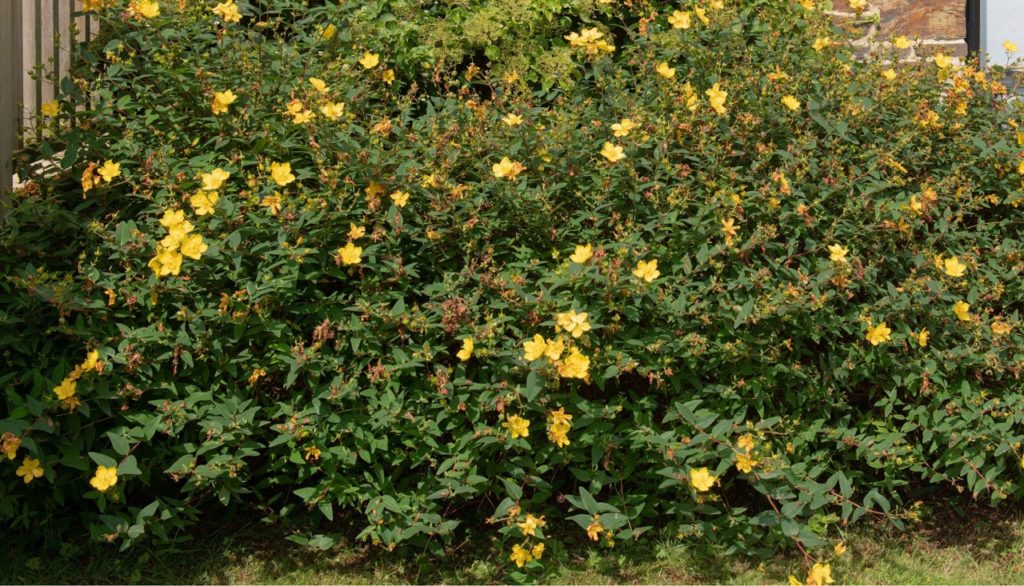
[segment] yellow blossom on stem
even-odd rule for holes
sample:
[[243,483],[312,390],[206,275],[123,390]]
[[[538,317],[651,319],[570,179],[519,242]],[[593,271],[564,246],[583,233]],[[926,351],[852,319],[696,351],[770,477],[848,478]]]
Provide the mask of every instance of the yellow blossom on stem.
[[569,355],[558,366],[559,375],[564,378],[588,379],[589,373],[590,359],[584,355],[576,348],[572,348]]
[[954,256],[946,259],[944,259],[944,273],[949,276],[956,278],[962,277],[966,271],[966,265],[959,261],[958,257]]
[[838,244],[828,245],[828,249],[830,253],[829,261],[839,264],[845,264],[847,261],[846,256],[849,252],[848,249]]
[[513,439],[524,438],[529,437],[529,429],[530,423],[528,419],[515,415],[510,415],[502,425],[502,427],[506,428]]
[[521,530],[523,536],[531,537],[535,536],[536,530],[547,525],[544,516],[536,517],[528,513],[525,517],[524,521],[517,523],[517,527]]
[[801,105],[800,101],[792,95],[786,95],[781,100],[782,104],[792,111],[796,111],[800,109]]
[[458,351],[457,356],[462,362],[468,361],[472,355],[474,350],[474,338],[466,336],[462,341],[462,348]]
[[512,550],[512,552],[508,558],[515,563],[517,567],[522,567],[533,559],[531,552],[527,549],[518,544],[514,544]]
[[586,529],[589,538],[593,541],[598,541],[601,533],[606,531],[600,521],[600,514],[594,514],[591,522]]
[[118,477],[116,467],[98,466],[98,467],[94,476],[90,481],[90,485],[100,492],[105,492],[116,484]]
[[573,310],[560,313],[556,315],[556,322],[557,328],[563,329],[574,338],[578,338],[591,329],[588,319],[588,312],[582,312],[578,313]]
[[215,191],[200,191],[189,198],[189,202],[193,210],[197,216],[203,216],[215,213],[215,207],[219,200],[219,194]]
[[542,335],[536,333],[531,340],[523,341],[524,353],[523,357],[526,361],[531,362],[540,358],[544,355],[547,347],[547,343]]
[[107,161],[96,171],[105,182],[110,182],[121,174],[120,164],[107,159]]
[[716,480],[716,477],[710,474],[708,468],[704,467],[699,468],[690,469],[689,482],[698,492],[705,492],[711,489]]
[[336,121],[344,114],[345,104],[343,103],[328,102],[320,107],[321,114],[322,114],[331,121]]
[[961,321],[970,321],[971,317],[969,313],[970,305],[962,300],[957,300],[953,306],[953,311],[957,318]]
[[626,137],[631,131],[637,127],[636,123],[628,118],[624,118],[616,123],[612,124],[613,135],[616,137]]
[[680,29],[688,29],[692,26],[691,19],[691,14],[687,12],[675,10],[668,18],[668,22],[673,28]]
[[25,484],[29,484],[34,480],[43,476],[44,472],[39,460],[27,457],[25,457],[21,465],[16,470],[16,475],[22,478]]
[[834,583],[834,581],[831,575],[831,569],[830,564],[815,563],[807,577],[806,582],[808,585],[821,586]]
[[406,206],[411,195],[407,192],[401,191],[396,191],[389,196],[396,207],[402,208]]
[[619,145],[615,145],[610,142],[605,142],[600,153],[607,161],[614,163],[626,157],[623,147]]
[[380,60],[379,55],[371,52],[365,52],[359,60],[359,64],[365,69],[371,69],[375,67],[379,64]]
[[590,244],[584,245],[577,245],[573,254],[569,257],[571,262],[578,264],[585,264],[592,256],[593,250]]
[[866,338],[872,346],[877,346],[889,340],[891,336],[891,330],[884,321],[874,326],[869,327],[866,334]]
[[661,273],[658,269],[658,260],[657,259],[649,261],[642,260],[638,262],[632,273],[636,278],[648,283],[652,282],[659,277]]
[[219,16],[227,23],[239,23],[242,17],[237,6],[233,0],[230,0],[218,3],[212,10],[213,13]]
[[278,186],[285,186],[295,181],[296,177],[292,173],[291,163],[287,162],[272,162],[270,168],[272,178]]
[[521,172],[525,171],[525,167],[518,162],[513,161],[508,157],[503,157],[499,163],[492,165],[492,173],[495,178],[506,178],[513,181]]
[[338,249],[337,253],[344,265],[353,265],[358,264],[361,260],[362,248],[354,245],[352,242],[348,242],[345,246]]
[[656,66],[655,70],[657,74],[666,79],[674,79],[675,75],[675,68],[670,67],[667,62],[661,62]]
[[229,106],[236,101],[237,97],[230,89],[222,92],[215,92],[211,107],[212,113],[215,115],[220,115],[228,112]]
[[514,127],[523,124],[523,119],[519,114],[509,113],[501,119],[504,124],[510,127]]
[[203,185],[202,189],[209,191],[218,191],[232,174],[220,168],[215,168],[213,171],[199,174]]

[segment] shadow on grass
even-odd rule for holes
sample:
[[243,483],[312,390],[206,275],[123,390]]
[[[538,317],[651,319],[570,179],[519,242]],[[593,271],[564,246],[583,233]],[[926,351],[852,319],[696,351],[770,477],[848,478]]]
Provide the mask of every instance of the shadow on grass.
[[[83,542],[65,542],[57,556],[47,556],[12,543],[0,556],[0,579],[5,583],[323,583],[379,584],[406,583],[503,583],[509,580],[510,563],[496,540],[475,540],[457,543],[442,556],[405,549],[400,553],[349,542],[321,551],[294,544],[286,538],[301,531],[299,527],[250,521],[227,524],[207,524],[193,531],[187,540],[172,546],[139,545],[123,553],[113,546]],[[998,567],[1020,565],[1024,535],[1024,514],[974,507],[960,513],[947,509],[933,511],[927,521],[902,533],[890,527],[860,525],[849,535],[853,552],[842,561],[844,581],[919,581],[928,582],[930,574],[921,570],[922,564],[970,572],[970,563],[989,565],[991,581],[999,581]],[[689,540],[647,538],[638,543],[620,543],[613,549],[599,548],[573,535],[549,539],[542,573],[534,577],[541,583],[780,583],[791,573],[803,575],[803,559],[794,552],[781,552],[765,560],[726,556],[721,548]]]

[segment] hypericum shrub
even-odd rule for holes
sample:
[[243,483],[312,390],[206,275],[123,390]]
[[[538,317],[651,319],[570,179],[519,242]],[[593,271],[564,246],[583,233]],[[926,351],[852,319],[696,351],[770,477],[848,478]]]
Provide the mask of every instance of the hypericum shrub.
[[[4,399],[0,510],[6,526],[58,537],[88,526],[96,538],[128,543],[147,534],[165,539],[207,511],[254,511],[270,519],[324,517],[310,544],[327,548],[343,532],[391,549],[404,543],[442,548],[454,540],[500,535],[516,568],[539,568],[549,534],[612,545],[657,527],[747,554],[795,543],[815,561],[808,580],[824,583],[830,568],[824,547],[861,516],[913,521],[918,497],[945,486],[994,503],[1021,498],[1024,421],[1021,218],[1024,130],[1001,76],[944,58],[910,66],[852,61],[843,33],[810,2],[738,1],[551,3],[537,54],[492,54],[438,69],[414,47],[384,43],[396,28],[426,26],[444,9],[416,12],[414,3],[93,1],[87,3],[105,25],[44,120],[49,138],[36,151],[58,167],[44,174],[23,166],[26,182],[5,212],[1,308]],[[526,73],[555,60],[574,83],[549,86]],[[505,33],[495,29],[492,46],[506,47]]]

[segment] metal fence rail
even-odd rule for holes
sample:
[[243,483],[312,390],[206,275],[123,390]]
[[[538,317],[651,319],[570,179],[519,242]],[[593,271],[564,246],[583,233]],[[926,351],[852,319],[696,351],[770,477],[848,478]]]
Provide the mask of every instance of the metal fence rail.
[[0,202],[12,188],[12,158],[25,136],[39,136],[38,131],[31,124],[43,103],[59,98],[60,94],[59,80],[66,75],[74,57],[76,45],[92,36],[98,27],[98,21],[86,14],[75,15],[81,8],[81,0],[0,0]]

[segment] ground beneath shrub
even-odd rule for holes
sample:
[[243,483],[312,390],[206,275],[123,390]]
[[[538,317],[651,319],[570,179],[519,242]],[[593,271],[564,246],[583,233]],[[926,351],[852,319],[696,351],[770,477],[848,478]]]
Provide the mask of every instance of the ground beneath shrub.
[[[286,540],[290,530],[253,523],[236,525],[218,532],[203,531],[189,544],[175,548],[141,547],[121,554],[112,546],[64,544],[59,558],[53,559],[12,546],[0,557],[6,567],[0,574],[4,583],[295,583],[305,584],[504,583],[508,565],[504,555],[493,548],[472,552],[463,547],[457,555],[441,560],[409,553],[399,555],[358,547],[338,547],[326,552],[311,551]],[[998,513],[985,509],[938,512],[906,534],[880,526],[860,525],[847,535],[848,551],[833,562],[833,575],[838,583],[909,584],[1024,584],[1024,512]],[[725,557],[717,549],[676,540],[648,539],[640,544],[621,544],[612,551],[584,546],[571,548],[550,547],[545,557],[545,573],[539,578],[542,583],[577,584],[636,583],[785,583],[788,574],[805,575],[806,571],[798,555],[781,554],[763,561]]]

